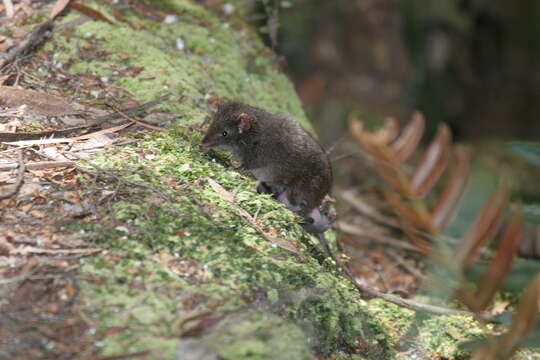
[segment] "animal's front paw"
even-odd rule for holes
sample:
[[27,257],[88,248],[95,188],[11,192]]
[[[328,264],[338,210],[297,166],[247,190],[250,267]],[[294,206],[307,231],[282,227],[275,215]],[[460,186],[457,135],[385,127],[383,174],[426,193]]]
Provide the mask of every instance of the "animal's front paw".
[[273,188],[267,183],[262,181],[261,181],[259,182],[258,183],[256,189],[257,192],[263,194],[274,194]]
[[336,210],[327,206],[329,205],[324,203],[318,207],[314,208],[304,219],[302,225],[306,231],[313,233],[322,233],[329,229],[337,219],[337,215]]

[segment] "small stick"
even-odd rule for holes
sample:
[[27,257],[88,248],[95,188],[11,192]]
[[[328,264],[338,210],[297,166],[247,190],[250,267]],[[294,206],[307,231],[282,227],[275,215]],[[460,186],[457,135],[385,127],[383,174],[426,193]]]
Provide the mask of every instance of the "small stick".
[[151,350],[146,350],[142,351],[131,353],[116,355],[98,357],[97,360],[124,360],[134,358],[146,358],[150,355],[156,354],[155,353],[155,351]]
[[[171,94],[167,94],[159,98],[141,105],[129,108],[126,108],[122,110],[125,113],[131,115],[135,115],[147,109],[155,106],[161,103],[169,98]],[[121,116],[117,113],[112,113],[114,114],[109,114],[98,117],[89,121],[90,126],[97,126],[102,124],[108,121],[113,120]]]
[[12,0],[3,0],[5,11],[6,9],[6,17],[8,18],[12,18],[14,15],[14,9],[13,5]]
[[26,36],[23,40],[8,52],[6,56],[0,59],[0,69],[1,69],[8,64],[13,62],[16,58],[22,55],[40,43],[44,40],[48,32],[53,29],[53,20],[48,20],[38,25],[30,32]]
[[67,128],[67,129],[47,131],[35,132],[0,132],[0,142],[12,142],[26,140],[36,140],[48,137],[64,137],[69,136],[74,133],[79,132],[83,130],[89,130],[96,127],[89,127],[85,126],[83,127]]
[[76,137],[66,138],[57,138],[37,140],[24,140],[12,142],[3,142],[4,144],[25,146],[28,145],[38,145],[60,143],[71,143],[76,141],[89,139],[104,134],[116,132],[121,130],[133,124],[134,123],[129,122],[121,125],[103,129],[98,131],[82,135]]
[[25,280],[34,274],[38,269],[37,267],[33,269],[16,276],[10,278],[6,278],[0,279],[0,285],[6,285],[15,282],[21,282]]
[[[71,161],[44,161],[42,162],[36,162],[25,164],[25,168],[28,170],[36,170],[52,168],[65,167],[73,166],[75,162]],[[18,167],[18,163],[11,163],[7,164],[0,164],[0,171],[12,170]]]
[[401,266],[407,271],[411,274],[418,278],[422,280],[426,280],[427,278],[426,276],[413,266],[409,265],[405,260],[405,259],[393,251],[387,251],[386,253],[390,256]]
[[362,284],[356,280],[347,266],[343,264],[329,248],[331,257],[343,274],[361,293],[367,294],[373,297],[377,297],[402,307],[404,307],[414,311],[427,312],[437,315],[455,315],[468,316],[488,322],[494,322],[493,317],[483,313],[474,313],[469,311],[452,309],[444,307],[427,304],[408,299],[404,299],[390,294],[386,294]]
[[340,193],[340,197],[364,215],[376,222],[387,226],[401,230],[399,223],[395,220],[389,217],[384,216],[374,209],[360,198],[356,194],[354,190],[347,190]]
[[336,141],[326,150],[326,154],[329,155],[335,150],[339,143],[343,141],[344,137],[345,136],[342,136]]
[[250,214],[236,203],[234,196],[213,179],[207,177],[207,181],[210,186],[221,198],[233,206],[241,216],[249,222],[255,230],[256,230],[268,241],[277,246],[281,248],[289,251],[296,254],[300,254],[298,250],[293,244],[286,240],[275,237],[271,235],[266,232],[262,228],[254,219]]
[[378,269],[379,265],[375,265],[375,269],[374,269],[377,274],[378,277],[380,281],[385,292],[388,292],[389,290],[386,281],[379,268]]
[[17,153],[18,159],[18,172],[16,181],[15,185],[11,191],[10,191],[6,194],[0,196],[0,200],[8,199],[9,198],[15,195],[19,190],[23,183],[25,168],[25,164],[23,158],[23,152],[20,148]]
[[[12,142],[30,140],[38,140],[47,137],[51,137],[60,138],[68,136],[76,132],[87,130],[94,130],[107,121],[122,117],[117,113],[112,113],[88,121],[91,125],[86,126],[57,130],[38,132],[0,132],[0,142]],[[121,110],[125,114],[135,115],[145,110],[158,104],[167,99],[170,95],[166,95],[157,99],[135,107],[130,107]],[[0,117],[6,114],[0,113]],[[11,116],[14,114],[8,114],[7,115]],[[33,144],[26,146],[32,146]]]
[[98,248],[72,248],[56,249],[52,249],[30,246],[21,246],[23,247],[18,247],[11,250],[11,254],[16,255],[39,254],[53,254],[62,255],[76,254],[91,255],[103,251],[102,249]]
[[154,130],[161,131],[165,131],[166,129],[164,128],[145,123],[139,120],[133,118],[127,115],[123,112],[117,108],[112,105],[108,104],[106,105],[108,106],[122,116],[123,118],[141,126],[147,128]]
[[398,239],[385,236],[379,236],[371,234],[363,230],[359,226],[341,221],[338,224],[338,228],[341,232],[362,237],[374,241],[387,245],[414,252],[420,252],[420,250],[416,247],[403,240]]
[[463,310],[459,310],[423,303],[408,299],[404,299],[399,297],[384,293],[359,283],[350,273],[349,271],[344,269],[344,274],[358,290],[371,296],[380,298],[384,300],[395,304],[399,306],[407,308],[411,310],[431,313],[435,315],[456,315],[467,316],[475,318],[479,318],[485,321],[493,322],[495,320],[487,314],[479,314]]

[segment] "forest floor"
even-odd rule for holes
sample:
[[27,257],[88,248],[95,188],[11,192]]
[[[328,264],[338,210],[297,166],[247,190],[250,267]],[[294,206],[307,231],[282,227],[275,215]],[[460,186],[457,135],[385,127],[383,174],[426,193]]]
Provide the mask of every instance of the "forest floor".
[[[460,316],[417,319],[413,312],[378,300],[364,301],[346,279],[332,272],[333,266],[318,247],[318,243],[301,231],[296,218],[269,197],[258,196],[253,191],[253,181],[230,170],[231,160],[217,152],[203,153],[196,148],[201,125],[213,104],[215,93],[201,95],[197,85],[213,77],[233,80],[233,84],[211,79],[231,96],[244,96],[299,116],[300,122],[306,121],[288,80],[270,66],[272,58],[249,60],[245,77],[254,76],[247,90],[235,88],[234,77],[238,76],[234,61],[230,72],[223,72],[222,64],[204,53],[208,34],[198,29],[192,33],[198,41],[189,54],[199,59],[202,70],[192,73],[190,63],[184,67],[190,78],[180,78],[177,83],[167,70],[172,64],[153,59],[147,66],[137,65],[139,56],[126,50],[112,54],[118,63],[99,65],[99,71],[87,64],[111,55],[101,45],[112,37],[110,34],[98,34],[108,16],[78,8],[87,16],[66,18],[51,33],[45,28],[41,46],[0,69],[0,358],[27,359],[100,359],[173,358],[179,338],[204,338],[220,346],[220,354],[242,359],[241,355],[274,350],[291,358],[354,359],[353,358],[454,359],[464,355],[457,345],[461,340],[482,337],[482,329],[472,319]],[[424,276],[425,261],[418,255],[372,242],[368,246],[350,233],[361,227],[373,240],[396,235],[394,231],[370,224],[345,205],[340,218],[353,227],[348,236],[341,232],[339,242],[351,260],[353,275],[379,291],[395,293],[407,298],[416,295]],[[41,3],[17,3],[13,17],[0,23],[10,30],[10,37],[0,34],[0,53],[13,49],[45,14]],[[188,10],[179,12],[188,26],[215,26],[204,13],[187,1],[177,1]],[[166,12],[146,5],[133,6],[138,16],[163,23]],[[256,323],[262,313],[264,323],[273,325],[262,336],[251,339],[251,334],[261,331],[245,325]],[[247,350],[228,337],[227,331],[237,332],[250,340]],[[355,193],[339,191],[349,204],[367,200]],[[147,75],[154,60],[159,68]],[[196,343],[196,351],[211,351]],[[240,41],[217,39],[231,45]],[[187,61],[175,52],[171,58]],[[130,28],[143,32],[143,25]],[[250,36],[240,38],[251,44]],[[124,45],[120,36],[116,44]]]

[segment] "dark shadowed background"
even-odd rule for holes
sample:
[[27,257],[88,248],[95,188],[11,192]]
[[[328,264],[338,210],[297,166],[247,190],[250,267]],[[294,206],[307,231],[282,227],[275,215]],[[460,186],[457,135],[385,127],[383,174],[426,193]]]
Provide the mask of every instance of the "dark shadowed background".
[[[259,11],[269,14],[268,19],[261,19],[261,29],[267,32],[267,40],[284,59],[284,68],[293,80],[313,122],[320,131],[323,143],[329,144],[339,138],[346,125],[346,118],[352,112],[368,119],[394,115],[401,120],[405,119],[415,110],[421,110],[426,116],[431,134],[441,120],[449,123],[457,139],[502,138],[539,139],[540,132],[540,2],[533,0],[512,1],[454,0],[435,1],[413,0],[296,0],[292,1],[261,1]],[[279,29],[275,32],[275,23],[280,23]]]

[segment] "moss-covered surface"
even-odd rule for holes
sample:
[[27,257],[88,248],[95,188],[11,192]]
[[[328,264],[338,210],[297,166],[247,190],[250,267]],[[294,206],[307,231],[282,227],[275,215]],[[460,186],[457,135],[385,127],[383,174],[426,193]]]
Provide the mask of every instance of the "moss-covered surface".
[[[205,97],[215,95],[231,98],[263,107],[271,111],[290,116],[310,128],[292,85],[284,74],[280,72],[269,52],[249,28],[234,17],[220,19],[192,1],[155,1],[162,8],[169,9],[167,13],[177,15],[177,23],[169,24],[150,20],[140,13],[131,11],[121,12],[123,21],[113,25],[97,21],[90,21],[64,32],[45,47],[54,49],[56,61],[69,69],[71,73],[93,74],[105,78],[113,84],[128,91],[130,95],[142,102],[152,100],[169,93],[174,95],[169,101],[159,106],[162,110],[169,110],[182,115],[182,124],[201,121],[208,113]],[[119,68],[144,68],[134,76],[123,76]],[[113,20],[110,7],[94,4],[94,7]],[[71,21],[76,15],[69,15],[63,22]],[[178,42],[182,43],[181,50],[177,47]]]
[[[104,168],[116,174],[116,180],[101,182],[102,190],[109,194],[98,220],[71,226],[107,250],[94,258],[86,259],[81,280],[81,310],[105,356],[152,349],[151,359],[173,359],[180,337],[197,336],[226,359],[309,359],[313,358],[378,359],[409,358],[398,353],[404,336],[414,328],[418,348],[435,355],[444,347],[444,356],[452,360],[459,352],[445,345],[446,334],[435,333],[442,328],[440,321],[461,334],[476,332],[476,324],[458,319],[439,318],[423,322],[418,330],[412,313],[380,301],[364,302],[345,279],[336,274],[317,250],[317,243],[304,233],[291,213],[268,196],[256,194],[252,180],[234,171],[227,157],[215,151],[201,152],[196,146],[201,135],[180,126],[201,121],[211,109],[206,100],[212,96],[229,97],[289,116],[310,128],[290,82],[276,67],[268,52],[248,28],[232,16],[218,15],[188,0],[155,1],[166,11],[179,17],[176,23],[168,24],[125,7],[119,2],[88,3],[110,18],[117,18],[115,25],[92,21],[56,33],[43,50],[53,52],[56,64],[74,75],[97,75],[106,86],[124,89],[123,96],[145,102],[170,92],[173,96],[157,108],[180,115],[169,131],[138,136],[137,143],[102,152],[87,165],[89,169]],[[234,195],[237,204],[251,214],[265,231],[290,242],[300,250],[297,255],[271,245],[234,208],[209,186],[207,178],[213,179]],[[70,13],[62,22],[67,23],[77,17]],[[178,51],[177,42],[184,43],[184,48]]]
[[[332,272],[331,267],[317,262],[317,252],[311,254],[312,240],[302,232],[293,215],[269,197],[257,195],[253,190],[253,181],[227,168],[209,153],[202,153],[193,146],[196,141],[190,133],[179,130],[149,136],[140,142],[146,153],[155,155],[152,160],[142,161],[135,148],[125,148],[122,153],[104,153],[91,162],[100,167],[117,168],[124,180],[154,188],[133,193],[111,204],[113,210],[103,223],[86,225],[93,241],[109,248],[109,253],[88,262],[83,270],[98,276],[96,281],[82,284],[88,309],[100,309],[90,317],[100,332],[112,328],[128,328],[122,332],[105,338],[104,354],[115,354],[126,348],[132,351],[150,348],[160,348],[166,358],[172,356],[178,337],[183,334],[182,319],[202,312],[212,316],[222,316],[227,313],[254,309],[262,313],[278,314],[288,321],[279,324],[296,334],[301,328],[303,353],[308,354],[308,349],[324,354],[340,351],[355,351],[359,334],[375,332],[380,334],[381,344],[375,352],[385,353],[385,337],[380,327],[363,310],[362,301],[348,283]],[[237,203],[251,214],[256,214],[261,227],[294,244],[305,256],[298,256],[270,244],[205,182],[210,177],[235,195]],[[192,199],[198,199],[205,204],[210,219]],[[298,338],[290,336],[288,342],[296,352],[300,345],[290,340]],[[268,316],[254,317],[265,322]],[[264,323],[255,326],[266,330]],[[227,343],[227,353],[233,351]],[[254,346],[251,340],[245,346]],[[154,336],[158,342],[152,346]]]

